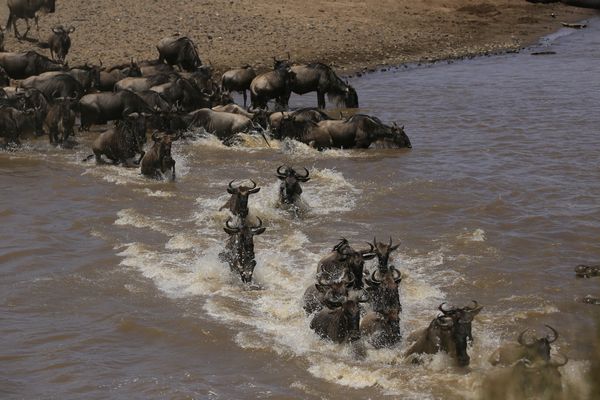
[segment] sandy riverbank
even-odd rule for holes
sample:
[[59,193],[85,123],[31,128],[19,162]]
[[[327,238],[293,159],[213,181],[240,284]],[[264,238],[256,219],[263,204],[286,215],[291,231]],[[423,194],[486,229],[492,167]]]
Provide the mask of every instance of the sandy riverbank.
[[[129,3],[118,0],[98,0],[82,2],[77,0],[57,0],[57,13],[42,17],[40,25],[43,40],[50,34],[50,27],[58,23],[76,26],[76,31],[72,35],[73,45],[68,59],[71,66],[85,62],[111,64],[124,62],[131,58],[139,60],[156,58],[155,44],[162,37],[178,31],[189,36],[197,43],[204,62],[210,60],[218,71],[248,63],[261,69],[271,66],[273,56],[285,57],[288,51],[296,62],[320,61],[332,64],[343,74],[382,66],[422,60],[441,59],[519,48],[560,27],[560,21],[577,21],[591,16],[593,11],[560,5],[529,4],[523,0],[363,0],[359,1],[221,0],[180,0],[176,1],[144,0]],[[35,48],[35,43],[16,41],[11,33],[7,33],[7,52]],[[1,6],[0,18],[6,21],[8,9]],[[34,29],[31,36],[37,37]]]

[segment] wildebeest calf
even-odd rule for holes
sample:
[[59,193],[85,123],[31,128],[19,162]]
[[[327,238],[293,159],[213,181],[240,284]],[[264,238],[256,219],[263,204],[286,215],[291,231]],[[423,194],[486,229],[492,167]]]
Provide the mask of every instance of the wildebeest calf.
[[175,161],[172,157],[171,152],[172,138],[168,135],[156,136],[158,135],[151,135],[154,142],[152,148],[146,152],[141,162],[141,173],[147,176],[157,178],[166,172],[170,170],[172,171],[172,179],[175,179]]

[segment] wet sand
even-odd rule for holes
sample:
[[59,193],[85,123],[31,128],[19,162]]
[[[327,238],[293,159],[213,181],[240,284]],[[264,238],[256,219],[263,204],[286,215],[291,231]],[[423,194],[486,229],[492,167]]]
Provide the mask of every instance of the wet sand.
[[[76,31],[72,35],[73,46],[68,58],[71,67],[84,62],[109,64],[122,63],[132,58],[137,60],[157,58],[155,45],[160,38],[176,32],[190,36],[198,45],[202,60],[213,64],[218,71],[248,63],[260,69],[271,67],[273,55],[283,59],[289,53],[293,60],[299,62],[322,61],[332,65],[345,74],[409,62],[452,58],[517,49],[560,27],[560,22],[571,22],[587,18],[593,11],[560,5],[531,4],[523,0],[489,0],[484,2],[468,0],[373,0],[349,1],[231,0],[227,1],[197,0],[124,2],[115,0],[97,0],[88,2],[58,0],[56,13],[42,17],[40,24],[41,39],[46,39],[52,26],[58,23],[76,26]],[[35,44],[27,41],[17,42],[12,33],[7,33],[6,51],[17,51],[35,48]],[[0,18],[6,21],[9,9],[2,7]],[[34,27],[31,36],[37,38]],[[21,20],[21,32],[25,25]]]

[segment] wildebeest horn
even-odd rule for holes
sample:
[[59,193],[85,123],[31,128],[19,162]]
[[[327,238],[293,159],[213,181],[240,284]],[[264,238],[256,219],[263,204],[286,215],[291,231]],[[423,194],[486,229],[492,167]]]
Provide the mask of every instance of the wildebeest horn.
[[445,315],[453,311],[453,309],[452,308],[448,309],[444,309],[444,305],[448,303],[446,302],[442,302],[438,308],[438,310],[439,310]]
[[348,243],[347,238],[346,240],[343,236],[338,244],[337,244],[333,247],[333,251],[339,251],[340,248]]
[[251,180],[250,181],[253,185],[253,186],[249,191],[249,193],[254,194],[252,193],[257,193],[260,189],[261,188],[257,188],[257,185],[255,181]]
[[229,223],[233,220],[230,218],[229,217],[226,221],[226,226],[231,229],[236,229],[238,228],[234,226],[230,226]]
[[303,182],[307,182],[310,178],[309,177],[309,172],[307,168],[303,167],[304,171],[305,171],[305,175],[300,175],[296,173],[296,175],[295,173],[297,179]]
[[284,172],[279,171],[286,166],[282,165],[277,168],[277,175],[281,177],[285,177],[286,176],[285,173],[285,169]]
[[443,315],[438,315],[436,319],[438,324],[443,327],[448,327],[452,325],[452,319]]
[[379,280],[376,278],[376,274],[380,271],[377,269],[376,269],[372,272],[371,277],[371,281],[376,284],[379,285],[381,282],[381,280]]
[[258,226],[253,227],[253,229],[258,229],[262,227],[262,223],[263,224],[261,219],[259,218],[261,217],[256,217],[258,221]]
[[374,247],[373,244],[367,242],[367,243],[370,247],[370,249],[369,250],[361,251],[362,254],[365,255],[373,252],[374,251]]
[[402,273],[395,268],[394,266],[390,266],[390,270],[392,271],[392,276],[395,282],[396,283],[398,284],[402,279]]
[[233,186],[233,182],[236,180],[231,180],[228,185],[227,192],[231,194],[233,194],[237,193],[237,188],[234,188]]
[[555,342],[558,338],[559,334],[558,333],[555,329],[548,325],[545,325],[546,327],[552,331],[553,334],[552,338],[550,335],[546,335],[546,339],[547,339],[549,343],[551,343]]
[[522,345],[527,347],[532,345],[534,343],[529,342],[529,344],[525,339],[525,333],[529,331],[529,329],[524,329],[520,334],[518,338],[518,343]]
[[471,311],[477,309],[478,307],[478,302],[476,300],[472,300],[473,305],[472,307],[468,306],[464,307],[463,309],[467,311]]
[[343,277],[347,279],[344,279],[348,285],[354,283],[355,279],[355,277],[353,273],[346,270]]

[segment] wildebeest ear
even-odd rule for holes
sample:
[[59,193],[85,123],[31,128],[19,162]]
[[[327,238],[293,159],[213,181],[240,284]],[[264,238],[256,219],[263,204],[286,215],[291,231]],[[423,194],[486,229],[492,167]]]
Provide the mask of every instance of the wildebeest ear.
[[71,33],[75,31],[75,27],[71,26],[70,27],[68,30],[68,33]]
[[400,243],[394,246],[390,247],[389,251],[390,253],[398,249],[400,245]]
[[54,27],[56,28],[52,28],[52,32],[56,34],[60,34],[62,31],[63,30],[58,28]]
[[370,260],[376,257],[376,254],[374,253],[365,253],[367,254],[363,254],[363,258],[366,260]]

